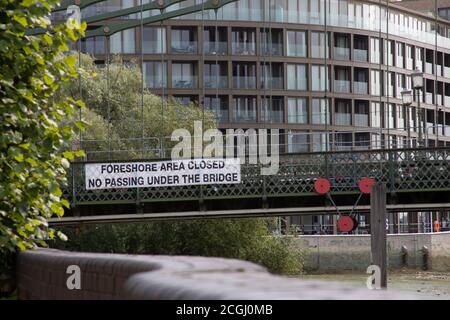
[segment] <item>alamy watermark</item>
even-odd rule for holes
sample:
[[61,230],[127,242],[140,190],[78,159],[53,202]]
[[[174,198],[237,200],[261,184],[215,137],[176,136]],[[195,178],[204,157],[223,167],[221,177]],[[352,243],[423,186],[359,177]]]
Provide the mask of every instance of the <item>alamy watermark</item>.
[[219,129],[209,129],[203,132],[202,121],[194,121],[194,131],[192,136],[189,130],[182,128],[174,130],[171,136],[171,141],[178,142],[172,149],[171,154],[172,160],[195,158],[239,158],[242,165],[248,160],[248,164],[262,164],[260,171],[261,175],[273,175],[277,173],[279,169],[279,129],[226,129],[225,136]]

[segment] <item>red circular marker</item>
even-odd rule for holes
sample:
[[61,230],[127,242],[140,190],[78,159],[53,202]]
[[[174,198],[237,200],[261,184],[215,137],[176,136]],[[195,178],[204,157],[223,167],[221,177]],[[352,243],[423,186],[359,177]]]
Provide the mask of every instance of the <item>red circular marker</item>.
[[325,194],[329,192],[330,190],[330,182],[325,178],[320,178],[316,180],[314,184],[315,191],[320,194]]
[[345,215],[343,216],[341,216],[337,221],[337,227],[340,232],[350,232],[353,230],[354,230],[355,225],[355,221],[352,217]]
[[369,194],[371,191],[373,185],[375,184],[375,180],[371,178],[365,177],[358,182],[358,185],[361,192],[365,194]]

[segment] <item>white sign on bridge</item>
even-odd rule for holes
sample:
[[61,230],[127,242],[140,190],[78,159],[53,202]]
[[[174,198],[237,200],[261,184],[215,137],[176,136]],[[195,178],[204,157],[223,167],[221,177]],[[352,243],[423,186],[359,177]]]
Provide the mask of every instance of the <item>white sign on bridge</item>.
[[169,186],[199,185],[214,184],[235,184],[241,182],[240,165],[239,159],[231,158],[229,159],[193,159],[153,162],[134,162],[112,163],[94,163],[85,165],[86,190],[122,188],[154,187]]

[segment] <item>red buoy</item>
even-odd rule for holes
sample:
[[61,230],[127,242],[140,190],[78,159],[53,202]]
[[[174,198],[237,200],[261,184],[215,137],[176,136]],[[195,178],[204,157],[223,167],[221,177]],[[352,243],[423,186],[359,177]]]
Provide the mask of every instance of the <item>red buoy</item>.
[[337,221],[337,227],[340,232],[351,232],[355,227],[355,220],[351,217],[347,215],[342,215]]
[[371,191],[373,185],[375,184],[375,180],[371,178],[365,177],[358,182],[358,185],[361,192],[365,194],[369,194]]
[[329,192],[331,186],[329,181],[325,178],[320,178],[316,180],[314,184],[315,191],[320,194],[325,194]]

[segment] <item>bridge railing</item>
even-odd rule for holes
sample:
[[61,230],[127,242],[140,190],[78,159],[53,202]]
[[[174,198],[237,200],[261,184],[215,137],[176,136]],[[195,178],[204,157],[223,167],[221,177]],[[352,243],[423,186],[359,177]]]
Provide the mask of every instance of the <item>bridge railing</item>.
[[[450,148],[441,148],[403,149],[324,152],[289,154],[280,156],[279,169],[275,175],[261,175],[261,164],[255,164],[241,163],[241,184],[224,184],[177,186],[144,188],[124,188],[93,190],[86,190],[85,173],[86,162],[73,162],[69,171],[68,184],[64,191],[65,195],[73,205],[94,204],[135,203],[211,199],[253,198],[270,197],[303,196],[316,194],[314,188],[314,183],[316,179],[324,177],[331,181],[331,192],[336,194],[359,193],[357,182],[363,177],[369,177],[386,184],[389,191],[398,192],[418,192],[438,190],[450,190]],[[159,161],[163,159],[147,160],[133,160],[134,162],[149,161]],[[114,163],[125,161],[109,161]]]

